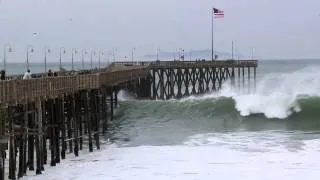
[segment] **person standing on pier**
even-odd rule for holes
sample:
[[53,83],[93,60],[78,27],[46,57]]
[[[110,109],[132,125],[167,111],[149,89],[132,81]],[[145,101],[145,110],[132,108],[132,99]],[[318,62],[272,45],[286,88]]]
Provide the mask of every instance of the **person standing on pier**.
[[1,71],[0,75],[1,73],[0,78],[1,80],[5,80],[5,70],[1,70]]
[[48,74],[49,77],[53,76],[53,74],[51,70],[52,69],[49,69]]
[[29,68],[25,74],[24,73],[23,79],[31,79],[32,78],[31,75]]

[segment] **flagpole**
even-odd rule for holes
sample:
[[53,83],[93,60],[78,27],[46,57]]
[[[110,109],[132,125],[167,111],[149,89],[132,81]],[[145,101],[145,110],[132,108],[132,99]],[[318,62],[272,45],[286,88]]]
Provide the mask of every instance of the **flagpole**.
[[234,58],[234,41],[232,39],[232,61]]
[[214,60],[214,56],[213,45],[214,41],[213,43],[214,39],[213,41],[213,21],[214,17],[213,12],[214,14],[213,10],[213,6],[211,9],[211,29],[212,33],[211,31],[212,35],[211,33],[212,38],[211,41],[211,47],[212,45],[211,50],[212,62]]

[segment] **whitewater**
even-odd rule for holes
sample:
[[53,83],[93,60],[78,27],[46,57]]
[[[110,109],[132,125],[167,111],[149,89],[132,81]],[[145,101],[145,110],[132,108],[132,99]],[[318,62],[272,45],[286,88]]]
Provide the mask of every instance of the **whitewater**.
[[85,149],[77,158],[68,153],[68,158],[54,168],[46,166],[43,175],[36,176],[29,172],[23,179],[30,180],[46,179],[51,180],[67,180],[71,179],[80,180],[84,179],[105,180],[165,179],[202,179],[226,179],[263,180],[278,179],[285,180],[306,179],[310,180],[317,179],[320,174],[320,163],[316,158],[320,153],[320,124],[319,118],[320,96],[320,64],[316,61],[271,61],[261,63],[258,72],[258,82],[254,90],[240,90],[226,82],[219,93],[212,93],[200,96],[193,96],[179,100],[159,101],[139,101],[123,92],[119,96],[120,106],[116,113],[116,120],[110,128],[101,149],[89,154]]
[[[82,180],[92,179],[96,180],[127,179],[133,180],[150,179],[160,180],[167,179],[183,179],[187,180],[196,179],[237,179],[250,180],[263,179],[267,180],[274,179],[288,179],[292,180],[305,178],[309,180],[318,179],[320,167],[320,163],[316,158],[319,153],[320,144],[319,140],[310,140],[300,142],[300,150],[288,149],[289,144],[282,144],[290,138],[290,134],[286,137],[279,135],[271,136],[265,132],[256,136],[260,137],[264,134],[266,137],[259,139],[254,137],[248,138],[248,134],[239,135],[231,134],[222,135],[216,134],[208,134],[193,136],[182,145],[176,146],[150,146],[128,147],[118,147],[114,145],[105,145],[101,151],[89,154],[80,154],[79,158],[69,158],[56,167],[48,168],[42,176],[29,176],[23,179],[30,179],[38,180],[42,179],[63,180],[75,179]],[[273,140],[280,141],[274,144]]]
[[302,111],[298,101],[302,99],[315,98],[319,97],[320,93],[320,74],[319,67],[307,67],[303,69],[295,72],[289,73],[285,73],[273,74],[265,76],[258,84],[256,91],[254,93],[244,94],[237,94],[228,87],[225,88],[222,92],[222,96],[231,96],[235,100],[236,104],[236,109],[239,110],[241,115],[246,116],[253,114],[262,113],[268,118],[278,118],[282,119],[286,118],[293,113]]

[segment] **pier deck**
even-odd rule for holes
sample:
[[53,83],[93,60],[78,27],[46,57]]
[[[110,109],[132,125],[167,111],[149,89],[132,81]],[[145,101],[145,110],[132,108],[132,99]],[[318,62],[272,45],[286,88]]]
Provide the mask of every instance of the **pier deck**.
[[[40,174],[44,169],[44,164],[47,164],[48,155],[50,155],[50,165],[54,166],[65,158],[66,152],[73,153],[76,157],[83,146],[84,138],[88,141],[89,152],[93,151],[93,143],[99,150],[100,146],[99,136],[108,130],[108,122],[114,120],[114,108],[117,108],[117,93],[122,89],[133,92],[138,98],[161,99],[179,98],[194,94],[199,94],[218,90],[222,87],[222,83],[230,79],[233,85],[244,88],[246,83],[249,87],[252,80],[255,87],[256,70],[258,64],[256,60],[243,60],[237,61],[230,60],[226,61],[164,61],[142,62],[116,62],[107,68],[91,71],[85,74],[77,72],[70,72],[61,73],[57,76],[49,77],[44,73],[38,78],[24,80],[14,77],[9,77],[5,80],[0,81],[0,180],[8,178],[14,179],[25,175],[27,168],[31,171],[35,170],[35,174]],[[5,159],[9,159],[9,166],[5,167]],[[253,73],[249,70],[253,68]]]

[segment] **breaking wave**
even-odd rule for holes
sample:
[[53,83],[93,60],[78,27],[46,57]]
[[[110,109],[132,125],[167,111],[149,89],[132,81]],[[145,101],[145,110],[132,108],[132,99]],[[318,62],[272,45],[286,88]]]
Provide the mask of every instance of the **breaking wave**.
[[235,102],[235,108],[239,111],[242,116],[248,116],[252,114],[264,114],[268,118],[275,118],[284,119],[295,113],[299,113],[308,109],[317,111],[316,107],[320,107],[320,74],[319,67],[308,67],[292,73],[272,74],[268,75],[261,79],[257,85],[255,93],[242,94],[235,92],[230,86],[226,85],[223,89],[220,95],[222,96],[231,97]]

